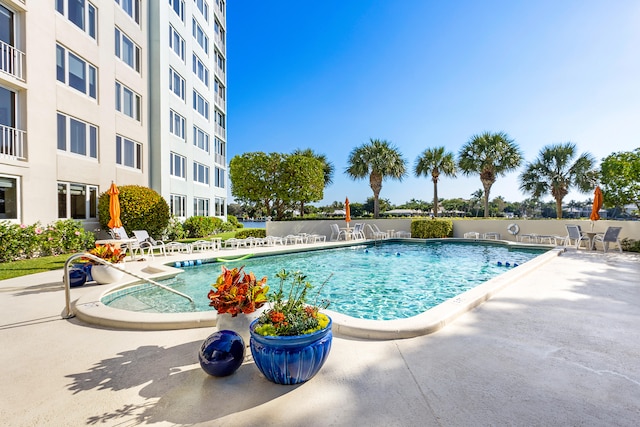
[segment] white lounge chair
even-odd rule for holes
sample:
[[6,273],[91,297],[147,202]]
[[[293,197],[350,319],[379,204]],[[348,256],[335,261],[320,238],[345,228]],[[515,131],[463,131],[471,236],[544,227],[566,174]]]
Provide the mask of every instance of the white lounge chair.
[[341,236],[343,240],[347,240],[347,234],[345,230],[340,230],[338,224],[330,224],[331,232],[330,240],[332,241],[336,241],[340,240]]
[[351,234],[352,239],[359,240],[366,240],[366,237],[364,231],[364,223],[356,223]]
[[117,227],[119,228],[114,228],[109,231],[113,239],[122,240],[128,240],[126,247],[129,251],[129,256],[134,260],[136,256],[136,252],[139,252],[141,257],[143,255],[138,241],[133,241],[134,238],[129,237],[124,227]]
[[594,237],[593,244],[595,248],[597,243],[602,244],[603,252],[607,252],[611,243],[617,244],[619,252],[623,252],[622,251],[621,243],[618,237],[622,227],[608,227],[604,234],[598,234]]
[[377,240],[387,238],[387,233],[383,232],[378,229],[379,230],[374,229],[370,224],[366,224],[366,225],[371,233],[373,239]]
[[166,256],[166,252],[165,243],[160,240],[156,240],[151,237],[146,230],[134,230],[133,232],[140,246],[141,252],[142,250],[143,254],[146,248],[148,256],[154,257],[155,250],[158,250],[162,255]]

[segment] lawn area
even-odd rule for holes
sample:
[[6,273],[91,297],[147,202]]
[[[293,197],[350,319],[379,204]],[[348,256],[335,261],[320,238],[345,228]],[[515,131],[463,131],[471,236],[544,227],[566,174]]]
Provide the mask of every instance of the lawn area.
[[[28,275],[52,270],[63,269],[65,261],[73,254],[63,254],[65,255],[52,256],[0,263],[0,280],[8,279]],[[228,232],[215,235],[215,236],[223,239],[223,241],[235,236],[236,232]],[[191,239],[178,240],[184,243],[189,243],[200,239],[195,238]]]
[[64,263],[72,254],[65,254],[63,255],[42,257],[3,263],[0,263],[0,280],[23,276],[31,274],[60,269],[64,268]]

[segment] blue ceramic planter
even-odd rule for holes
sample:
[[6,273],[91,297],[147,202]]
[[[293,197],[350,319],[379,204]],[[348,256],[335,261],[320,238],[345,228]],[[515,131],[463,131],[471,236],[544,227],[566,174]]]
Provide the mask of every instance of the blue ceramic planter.
[[324,329],[310,334],[294,336],[263,336],[253,332],[258,320],[253,321],[250,327],[250,346],[253,358],[258,368],[267,379],[275,383],[288,385],[302,383],[312,378],[320,369],[326,360],[331,348],[332,336],[331,327],[333,322],[329,318],[329,325]]

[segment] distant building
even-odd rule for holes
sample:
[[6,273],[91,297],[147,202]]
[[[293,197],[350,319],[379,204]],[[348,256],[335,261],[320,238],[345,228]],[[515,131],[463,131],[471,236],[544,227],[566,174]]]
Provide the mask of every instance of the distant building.
[[183,218],[196,214],[226,217],[226,7],[223,0],[174,0],[151,2],[136,0],[58,0],[54,1],[0,0],[0,220],[30,224],[39,221],[44,224],[67,218],[82,220],[87,230],[97,228],[97,197],[112,184],[149,186],[164,196],[176,215]]

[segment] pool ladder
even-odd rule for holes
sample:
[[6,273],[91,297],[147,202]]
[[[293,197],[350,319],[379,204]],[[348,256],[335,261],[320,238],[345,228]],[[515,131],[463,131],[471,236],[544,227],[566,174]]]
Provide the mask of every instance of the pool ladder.
[[[71,262],[79,258],[89,259],[103,265],[109,266],[111,268],[117,268],[113,264],[94,255],[87,253],[77,253],[67,259],[64,266],[64,271],[63,282],[65,289],[65,312],[62,316],[63,319],[68,319],[76,316],[71,309],[71,301],[70,282],[69,267]],[[150,279],[124,269],[117,269],[129,275],[152,285],[156,286],[187,299],[191,302],[192,307],[195,309],[195,303],[191,297],[178,291]]]

